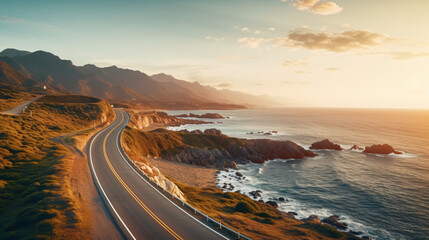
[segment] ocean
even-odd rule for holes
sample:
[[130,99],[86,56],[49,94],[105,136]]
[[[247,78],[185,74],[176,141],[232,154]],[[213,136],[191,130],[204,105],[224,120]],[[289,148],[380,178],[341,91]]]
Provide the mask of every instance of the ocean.
[[[340,216],[340,221],[345,222],[349,225],[349,229],[376,239],[429,239],[429,110],[338,109],[304,108],[277,108],[275,109],[253,109],[225,111],[169,111],[170,114],[217,112],[230,118],[215,120],[215,124],[201,125],[188,125],[172,128],[173,130],[184,129],[189,130],[215,128],[232,137],[247,138],[266,138],[276,140],[291,140],[307,149],[313,143],[327,138],[347,149],[356,144],[362,147],[374,144],[389,144],[405,154],[401,155],[375,155],[349,150],[339,151],[323,150],[315,151],[319,156],[311,158],[283,160],[279,159],[268,161],[263,164],[247,164],[238,166],[238,171],[245,176],[245,180],[239,181],[232,176],[235,172],[221,172],[218,176],[218,183],[221,187],[224,182],[231,183],[235,186],[234,191],[238,190],[246,194],[255,190],[262,190],[262,200],[285,198],[285,202],[278,201],[280,210],[297,212],[299,219],[314,214],[319,215],[321,219],[335,214]],[[263,134],[270,131],[277,131],[270,135]]]

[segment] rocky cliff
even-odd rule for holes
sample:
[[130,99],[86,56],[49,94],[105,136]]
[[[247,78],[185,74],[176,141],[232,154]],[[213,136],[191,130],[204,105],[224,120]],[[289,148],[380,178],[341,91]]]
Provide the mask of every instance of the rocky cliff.
[[150,111],[152,112],[135,113],[131,115],[130,119],[129,126],[136,129],[141,129],[139,130],[145,129],[154,124],[160,124],[166,126],[179,126],[185,124],[203,124],[208,122],[196,120],[178,118],[173,116],[171,116],[164,112],[160,112]]
[[185,131],[179,132],[170,131],[163,129],[159,129],[149,132],[144,132],[127,127],[124,133],[123,141],[132,151],[146,157],[164,158],[169,160],[208,167],[212,167],[221,169],[226,168],[236,168],[236,164],[249,162],[262,163],[267,160],[279,158],[284,159],[297,159],[316,156],[313,152],[309,151],[290,141],[276,141],[264,139],[248,140],[244,139],[232,138],[222,134],[219,130],[215,131],[211,130],[204,133],[200,132],[196,134]]

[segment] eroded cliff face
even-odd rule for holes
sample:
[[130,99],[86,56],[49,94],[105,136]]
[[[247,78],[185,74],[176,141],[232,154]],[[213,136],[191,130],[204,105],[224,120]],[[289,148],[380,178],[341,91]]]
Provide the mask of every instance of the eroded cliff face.
[[131,114],[130,119],[129,126],[133,128],[139,129],[141,130],[146,128],[155,123],[166,124],[166,125],[175,124],[180,124],[180,120],[174,117],[172,117],[165,113],[161,112],[145,112],[147,113]]
[[186,201],[184,194],[177,186],[163,175],[159,170],[159,169],[147,163],[146,163],[139,161],[134,161],[139,168],[154,182],[171,193],[172,194],[177,197],[183,201]]
[[187,119],[178,118],[173,116],[171,116],[164,112],[157,112],[153,111],[151,112],[137,113],[131,114],[130,119],[129,126],[136,129],[142,130],[147,128],[152,125],[157,124],[167,126],[179,126],[185,124],[202,124],[208,122],[203,121]]
[[163,188],[168,191],[175,196],[183,201],[187,201],[186,200],[184,193],[172,182],[163,175],[158,168],[155,167],[148,163],[143,156],[133,157],[134,156],[139,153],[134,153],[127,144],[122,141],[122,145],[126,153],[129,155],[131,160],[138,166],[149,179],[156,183]]

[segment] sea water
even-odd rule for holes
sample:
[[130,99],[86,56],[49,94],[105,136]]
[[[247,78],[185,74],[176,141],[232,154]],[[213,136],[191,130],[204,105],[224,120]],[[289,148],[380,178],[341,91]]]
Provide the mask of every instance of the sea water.
[[[292,211],[297,213],[299,219],[314,214],[319,215],[321,219],[335,214],[340,216],[340,221],[345,222],[349,225],[349,230],[357,231],[374,239],[429,239],[429,110],[392,110],[283,108],[281,109],[261,109],[222,111],[215,111],[230,118],[224,119],[206,119],[216,123],[199,125],[185,125],[172,130],[187,129],[189,130],[215,128],[232,137],[249,138],[266,138],[274,140],[291,140],[307,149],[313,143],[327,138],[347,149],[356,144],[362,147],[374,144],[389,144],[405,154],[399,155],[377,155],[348,150],[340,151],[322,150],[316,151],[318,157],[285,160],[277,159],[260,164],[252,163],[238,166],[238,171],[247,178],[241,181],[234,177],[235,171],[221,172],[218,176],[218,185],[222,187],[225,182],[235,186],[234,191],[238,190],[246,194],[255,190],[262,190],[262,200],[277,199],[283,196],[287,201],[277,201],[280,209],[287,212]],[[170,111],[169,114],[195,113],[200,114],[208,111]],[[271,135],[263,134],[270,131],[278,131]]]

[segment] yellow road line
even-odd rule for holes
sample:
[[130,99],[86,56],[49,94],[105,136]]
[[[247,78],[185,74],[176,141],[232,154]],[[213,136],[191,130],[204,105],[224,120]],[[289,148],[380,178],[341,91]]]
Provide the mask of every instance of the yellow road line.
[[103,151],[105,159],[108,165],[112,172],[121,184],[127,191],[136,201],[151,217],[167,231],[175,238],[178,240],[183,240],[181,237],[170,228],[160,219],[146,206],[128,186],[122,179],[113,167],[107,155],[106,149],[106,145],[107,139],[112,132],[121,125],[124,120],[124,116],[122,112],[121,113],[121,120],[119,124],[115,127],[109,131],[109,132],[104,139],[103,144]]

